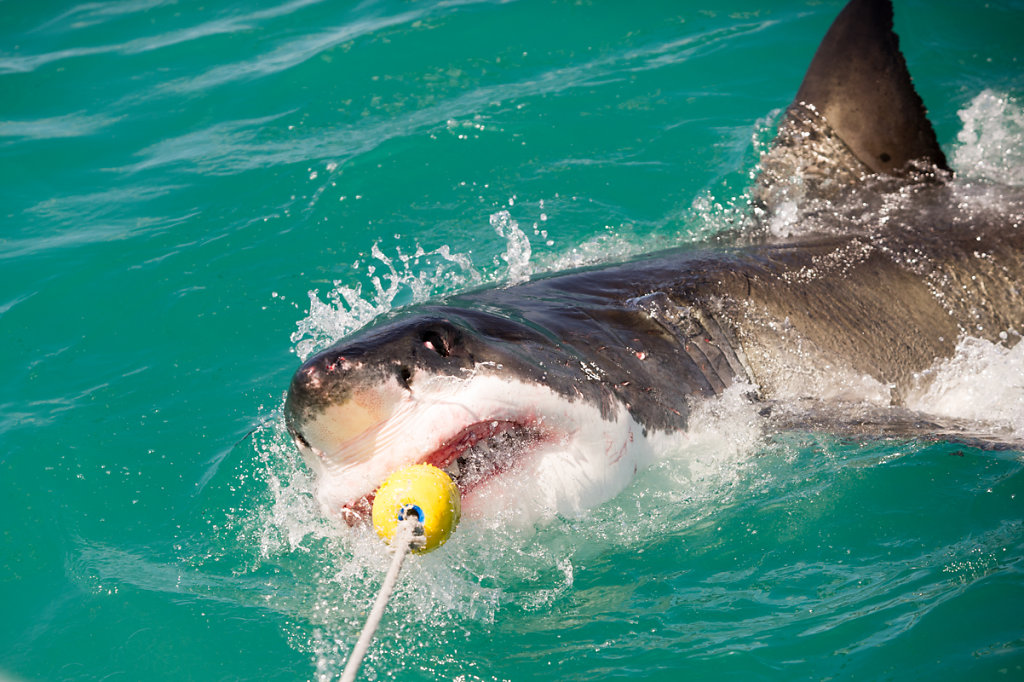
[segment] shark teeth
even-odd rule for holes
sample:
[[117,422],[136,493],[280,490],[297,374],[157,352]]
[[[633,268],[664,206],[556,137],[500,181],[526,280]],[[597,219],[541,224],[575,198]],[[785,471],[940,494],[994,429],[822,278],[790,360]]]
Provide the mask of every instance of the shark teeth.
[[538,427],[513,421],[494,420],[475,423],[444,442],[423,460],[445,470],[458,485],[463,494],[490,478],[503,472],[515,465],[524,453],[532,451],[546,436]]
[[459,477],[461,471],[460,462],[461,458],[457,458],[444,468],[444,470],[453,480]]

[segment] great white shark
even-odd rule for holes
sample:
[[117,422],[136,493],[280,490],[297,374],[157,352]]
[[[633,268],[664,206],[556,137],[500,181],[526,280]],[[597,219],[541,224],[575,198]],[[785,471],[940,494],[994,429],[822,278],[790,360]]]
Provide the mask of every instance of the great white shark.
[[[634,262],[567,272],[508,287],[474,291],[402,312],[340,341],[306,361],[294,374],[285,404],[286,427],[317,478],[317,496],[324,510],[353,521],[367,514],[375,490],[392,471],[407,464],[426,461],[452,473],[467,503],[518,495],[541,496],[559,512],[580,511],[587,501],[564,496],[535,481],[575,477],[610,496],[668,439],[686,430],[694,404],[740,385],[759,404],[903,406],[928,369],[952,355],[958,340],[968,335],[1011,346],[1024,328],[1024,197],[1019,189],[958,183],[949,168],[899,49],[890,0],[851,0],[827,31],[761,165],[750,211],[765,225],[784,216],[796,237],[750,239],[732,246],[664,252]],[[500,483],[517,472],[527,474],[511,492]]]

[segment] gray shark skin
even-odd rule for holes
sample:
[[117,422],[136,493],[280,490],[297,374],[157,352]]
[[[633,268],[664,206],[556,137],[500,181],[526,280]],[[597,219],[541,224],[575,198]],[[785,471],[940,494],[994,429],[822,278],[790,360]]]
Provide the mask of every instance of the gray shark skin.
[[[454,470],[460,487],[473,488],[467,468],[483,479],[498,475],[525,453],[572,436],[546,408],[548,393],[566,406],[586,406],[602,424],[622,424],[622,451],[653,435],[685,431],[693,401],[718,395],[737,382],[751,386],[752,398],[765,402],[868,400],[899,407],[920,383],[920,373],[952,355],[958,339],[968,335],[1011,346],[1024,328],[1024,197],[1020,189],[960,184],[949,171],[899,49],[889,0],[853,0],[840,14],[819,47],[758,179],[755,213],[767,221],[784,201],[800,200],[799,238],[726,247],[680,249],[624,264],[573,271],[505,288],[470,292],[400,314],[342,340],[303,363],[293,377],[284,411],[289,432],[323,484],[321,501],[326,510],[362,513],[387,471],[420,460]],[[505,390],[500,409],[459,405],[469,416],[421,430],[408,415],[447,391],[487,385],[488,377]]]

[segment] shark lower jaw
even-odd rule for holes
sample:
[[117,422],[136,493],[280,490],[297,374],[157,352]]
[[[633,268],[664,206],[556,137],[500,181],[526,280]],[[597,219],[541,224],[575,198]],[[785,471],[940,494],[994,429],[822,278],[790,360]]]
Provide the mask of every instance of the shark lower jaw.
[[[440,441],[437,446],[417,459],[399,464],[388,470],[379,484],[398,469],[413,464],[429,464],[445,471],[457,485],[464,499],[494,479],[512,471],[545,446],[559,441],[559,434],[553,429],[544,427],[538,419],[517,420],[504,418],[479,421],[468,425],[453,435]],[[342,505],[339,510],[342,518],[351,526],[369,519],[376,490]]]

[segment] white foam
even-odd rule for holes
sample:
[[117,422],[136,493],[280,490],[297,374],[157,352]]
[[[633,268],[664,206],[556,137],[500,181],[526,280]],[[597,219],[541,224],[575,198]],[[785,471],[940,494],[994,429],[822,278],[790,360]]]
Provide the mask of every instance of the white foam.
[[1024,186],[1024,105],[1012,96],[986,89],[973,98],[970,104],[957,113],[964,125],[957,137],[958,142],[954,150],[952,164],[959,174],[971,178],[990,180],[1005,185]]
[[[1024,343],[1017,343],[1012,348],[973,337],[964,337],[957,345],[953,356],[938,363],[918,376],[919,388],[907,400],[908,407],[931,415],[980,422],[1007,431],[1017,438],[1024,438]],[[1014,334],[1006,334],[1008,340],[1012,337],[1019,338]]]
[[692,401],[686,442],[683,448],[668,452],[684,461],[691,478],[696,481],[735,472],[737,464],[754,452],[761,441],[766,420],[759,415],[760,406],[749,397],[757,388],[747,383],[740,382],[729,387],[717,398]]
[[256,526],[249,534],[259,538],[260,553],[263,558],[284,552],[293,552],[310,538],[320,538],[336,536],[337,522],[324,517],[314,497],[315,481],[312,473],[305,467],[284,427],[284,420],[279,410],[274,419],[255,433],[253,439],[255,449],[263,464],[262,476],[270,496],[269,504],[261,508],[259,517],[245,521]]
[[585,240],[556,257],[547,265],[543,267],[544,271],[555,272],[588,266],[607,262],[613,253],[618,259],[627,259],[643,253],[644,249],[643,245],[620,234],[606,232]]

